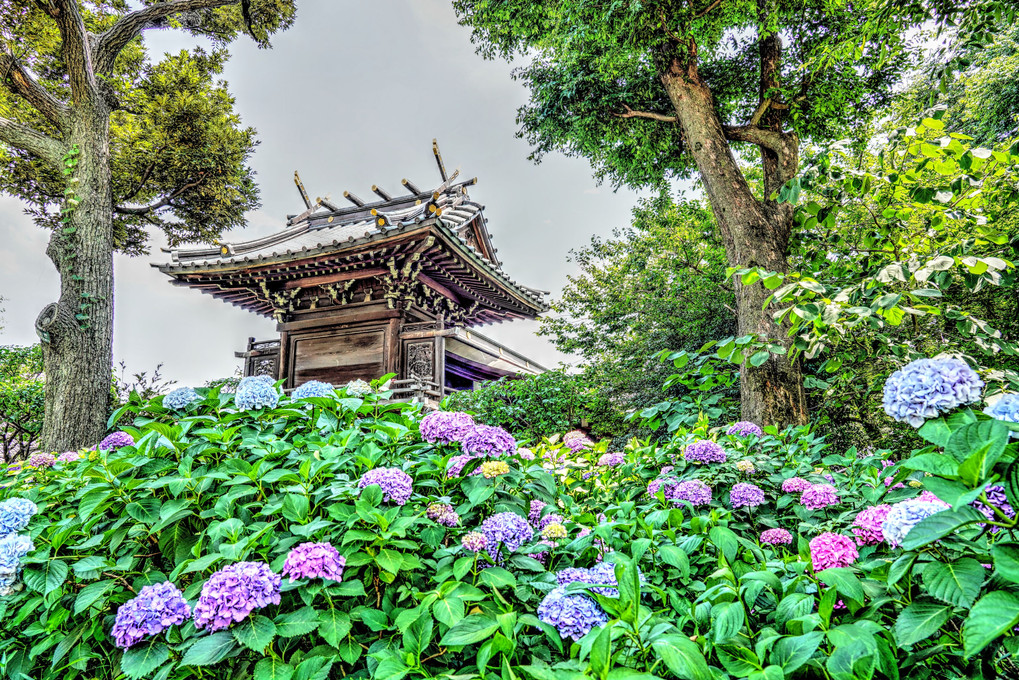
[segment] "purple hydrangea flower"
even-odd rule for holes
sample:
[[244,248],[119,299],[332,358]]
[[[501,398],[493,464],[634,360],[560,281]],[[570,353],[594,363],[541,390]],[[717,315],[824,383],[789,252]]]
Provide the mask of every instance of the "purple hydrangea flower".
[[0,502],[0,536],[20,531],[28,526],[31,517],[38,513],[38,506],[33,502],[23,498],[15,497]]
[[31,455],[27,461],[27,466],[33,468],[50,468],[54,466],[57,460],[55,455],[51,453],[36,453]]
[[463,438],[461,442],[462,449],[465,453],[482,456],[497,456],[514,452],[516,448],[516,440],[507,431],[500,427],[484,425],[475,425]]
[[522,447],[518,449],[515,454],[524,460],[535,460],[535,454],[529,448]]
[[563,437],[563,444],[574,453],[591,447],[594,443],[588,437],[578,430],[567,432]]
[[531,500],[529,507],[528,520],[530,524],[537,526],[539,525],[542,511],[548,505],[540,500]]
[[460,477],[466,464],[475,458],[473,455],[465,454],[451,457],[447,465],[447,478],[451,478]]
[[462,538],[462,546],[470,552],[477,553],[487,548],[487,540],[485,535],[476,531],[466,533]]
[[383,492],[383,502],[392,502],[397,505],[403,505],[411,498],[413,480],[409,475],[398,468],[383,468],[371,469],[365,473],[358,482],[358,487],[362,489],[372,485],[378,485]]
[[817,484],[811,486],[803,491],[799,502],[805,507],[812,510],[820,509],[838,504],[840,501],[838,494],[835,488],[828,484]]
[[267,564],[259,562],[237,562],[214,573],[204,585],[194,611],[195,626],[199,629],[207,628],[212,632],[223,629],[246,618],[253,610],[280,603],[281,576],[271,571]]
[[[1013,393],[1008,393],[1003,395],[991,405],[986,407],[983,412],[987,415],[998,420],[1015,423],[1019,423],[1019,394]],[[1012,437],[1019,437],[1019,432],[1013,430],[1010,435]]]
[[853,522],[852,531],[856,537],[857,544],[862,546],[879,544],[883,541],[882,525],[893,506],[887,504],[883,504],[866,508],[857,514]]
[[201,398],[193,388],[189,387],[182,387],[173,390],[164,397],[162,403],[165,408],[173,410],[183,410],[193,402],[201,400]]
[[985,383],[962,359],[950,358],[921,359],[914,361],[892,374],[885,383],[883,401],[885,412],[897,421],[907,422],[914,427],[920,427],[926,420],[951,411],[960,406],[978,401]]
[[916,500],[927,502],[936,503],[946,506],[948,505],[933,493],[927,490],[923,490],[919,495]]
[[824,532],[810,541],[811,562],[815,573],[831,568],[847,567],[853,563],[859,556],[856,545],[853,540],[846,536],[829,532]]
[[563,524],[566,520],[560,515],[555,513],[551,513],[541,517],[538,526],[539,530],[543,529],[549,525],[554,523]]
[[426,510],[426,516],[431,519],[442,525],[450,527],[456,527],[459,523],[459,516],[451,504],[431,503]]
[[275,386],[275,381],[269,376],[261,375],[244,377],[239,382],[234,398],[235,407],[240,410],[255,410],[265,408],[275,408],[281,396]]
[[654,497],[657,495],[658,491],[663,489],[663,495],[668,500],[674,498],[675,494],[675,490],[679,483],[678,480],[672,477],[660,477],[648,483],[647,490],[648,495]]
[[163,582],[158,584],[145,586],[139,592],[137,596],[126,602],[118,609],[114,625],[111,632],[117,646],[123,649],[129,648],[146,637],[159,634],[171,626],[183,624],[192,614],[180,591],[173,583]]
[[114,451],[126,446],[134,445],[134,440],[132,436],[126,432],[120,431],[109,434],[101,441],[96,450],[105,451]]
[[763,436],[763,431],[759,426],[752,422],[748,421],[738,421],[729,427],[727,431],[727,435],[737,435],[741,437],[747,437],[752,435],[758,437]]
[[782,486],[782,491],[785,493],[800,493],[811,487],[813,485],[808,481],[798,477],[792,477],[783,481]]
[[298,400],[312,398],[316,398],[333,397],[335,393],[335,387],[330,383],[313,380],[304,383],[296,388],[291,394],[291,399]]
[[760,536],[760,542],[764,544],[776,545],[783,544],[790,544],[793,540],[790,532],[781,528],[772,528],[762,532]]
[[620,465],[625,462],[625,455],[621,452],[610,452],[604,454],[599,458],[598,465],[603,466],[612,467]]
[[727,459],[727,455],[722,446],[711,440],[698,440],[688,445],[685,450],[684,456],[686,460],[691,462],[712,463],[724,463]]
[[700,479],[680,481],[673,489],[671,497],[677,506],[682,501],[686,501],[695,506],[710,504],[712,497],[712,488]]
[[502,547],[506,548],[507,552],[512,552],[533,538],[534,533],[532,528],[524,518],[512,512],[504,512],[491,516],[482,522],[481,531],[485,538],[489,555],[497,564],[503,561]]
[[426,442],[448,444],[461,441],[476,426],[473,417],[466,413],[460,412],[447,412],[438,411],[427,414],[420,422],[420,431],[422,437]]
[[586,583],[589,576],[589,569],[570,567],[565,569],[558,571],[556,575],[558,585],[563,586],[573,582],[579,582]]
[[75,451],[66,451],[57,456],[57,462],[74,462],[79,461],[81,457],[79,453]]
[[755,507],[765,502],[765,495],[762,489],[753,484],[740,482],[734,485],[730,493],[730,503],[734,508],[749,507]]
[[[986,485],[984,493],[990,505],[984,504],[982,501],[976,500],[971,503],[977,509],[989,520],[995,520],[1000,519],[993,509],[996,508],[1011,519],[1015,517],[1016,512],[1008,502],[1004,487],[999,485]],[[990,531],[996,533],[1001,530],[1000,526],[992,525]]]
[[339,554],[335,547],[327,542],[316,543],[312,542],[306,542],[297,546],[290,551],[282,569],[282,576],[289,577],[290,582],[320,578],[325,580],[342,581],[343,570],[346,563],[345,557]]
[[893,547],[900,545],[912,528],[928,517],[939,512],[946,510],[949,506],[942,503],[927,502],[918,500],[907,500],[893,505],[882,524],[881,529],[884,539]]
[[546,595],[540,604],[537,611],[538,617],[541,621],[556,628],[562,638],[578,640],[594,628],[608,623],[608,618],[604,611],[588,596],[578,593],[567,595],[563,586],[559,586]]

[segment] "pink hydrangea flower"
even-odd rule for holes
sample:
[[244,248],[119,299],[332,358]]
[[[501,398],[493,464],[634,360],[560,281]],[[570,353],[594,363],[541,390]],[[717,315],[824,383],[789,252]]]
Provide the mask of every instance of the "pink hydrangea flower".
[[857,560],[859,555],[855,542],[847,536],[830,532],[825,532],[811,540],[809,545],[814,572],[818,572],[831,568],[847,567]]
[[883,541],[882,524],[893,506],[886,504],[866,508],[857,514],[853,522],[852,530],[856,538],[857,543],[861,546],[870,545],[878,545]]

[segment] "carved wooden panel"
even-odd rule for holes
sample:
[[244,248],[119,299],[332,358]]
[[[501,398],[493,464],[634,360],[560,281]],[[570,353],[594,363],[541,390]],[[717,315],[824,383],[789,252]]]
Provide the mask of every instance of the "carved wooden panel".
[[435,375],[435,360],[434,343],[431,339],[427,341],[409,343],[405,343],[405,373],[407,378],[413,378],[430,381],[434,381]]
[[336,333],[318,337],[295,338],[294,343],[292,385],[297,386],[312,379],[336,384],[342,384],[355,379],[372,380],[384,374],[384,355],[385,331],[381,329],[346,334]]

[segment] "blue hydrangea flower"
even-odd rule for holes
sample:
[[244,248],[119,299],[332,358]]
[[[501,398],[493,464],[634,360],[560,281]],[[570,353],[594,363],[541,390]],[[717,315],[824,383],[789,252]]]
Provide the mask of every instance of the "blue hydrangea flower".
[[20,531],[28,526],[31,517],[38,513],[38,508],[35,503],[23,498],[12,498],[0,502],[0,536]]
[[559,586],[546,595],[537,610],[538,618],[543,622],[556,628],[563,639],[570,638],[577,641],[594,628],[608,623],[608,617],[593,599],[581,593],[565,594],[565,586]]
[[0,569],[13,569],[20,568],[22,558],[30,552],[34,551],[34,545],[32,539],[27,535],[9,534],[0,539]]
[[312,380],[301,385],[294,390],[291,396],[296,400],[311,398],[333,397],[335,390],[334,386],[330,383]]
[[925,518],[949,508],[948,504],[916,500],[908,500],[893,505],[881,525],[881,532],[886,542],[893,547],[899,546],[911,530]]
[[179,589],[173,583],[164,582],[146,586],[141,589],[137,596],[126,602],[118,609],[115,622],[111,632],[118,647],[126,649],[148,636],[157,635],[173,625],[179,625],[191,617],[191,612]]
[[278,404],[280,396],[275,387],[274,381],[268,376],[250,376],[241,379],[236,391],[234,400],[236,408],[240,410],[254,410],[264,408],[273,408]]
[[883,401],[885,412],[895,420],[919,427],[927,420],[951,411],[960,406],[978,401],[984,384],[980,377],[960,358],[947,358],[923,359],[914,361],[892,374],[885,383]]
[[202,399],[195,390],[190,387],[182,387],[173,390],[163,398],[163,406],[168,409],[177,410],[183,410],[192,403]]
[[[986,407],[983,411],[986,415],[999,420],[1016,423],[1019,423],[1019,394],[1015,393],[1009,393],[1003,395],[992,405]],[[1019,437],[1019,432],[1011,431],[1011,437]]]

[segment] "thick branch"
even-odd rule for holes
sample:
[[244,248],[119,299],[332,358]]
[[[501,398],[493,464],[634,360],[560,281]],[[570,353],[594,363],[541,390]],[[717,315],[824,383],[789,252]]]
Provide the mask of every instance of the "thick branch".
[[33,106],[57,127],[62,129],[65,123],[68,110],[65,104],[52,95],[35,80],[29,72],[24,69],[12,55],[6,54],[0,54],[0,79],[12,93],[20,96]]
[[636,111],[624,104],[625,113],[616,113],[612,115],[621,118],[644,118],[664,122],[678,122],[677,116],[673,115],[667,115],[649,112],[640,111]]
[[116,205],[114,209],[116,213],[126,215],[141,215],[143,216],[170,205],[173,200],[185,192],[200,185],[204,179],[205,174],[204,171],[197,180],[183,185],[173,191],[159,200],[149,205],[140,207],[131,207]]
[[96,72],[106,74],[112,72],[115,61],[122,49],[145,29],[177,13],[237,4],[241,0],[173,0],[152,5],[125,15],[99,37],[95,53]]
[[48,0],[44,9],[56,22],[60,30],[64,57],[71,88],[72,101],[76,104],[93,103],[99,99],[98,86],[93,65],[89,36],[80,12],[77,0]]
[[745,125],[743,126],[723,126],[723,131],[727,139],[734,141],[749,142],[768,149],[780,155],[784,152],[783,133],[758,127],[753,125]]
[[0,118],[0,142],[34,155],[48,162],[58,170],[61,166],[61,160],[65,152],[65,147],[61,142],[30,127],[5,118]]

